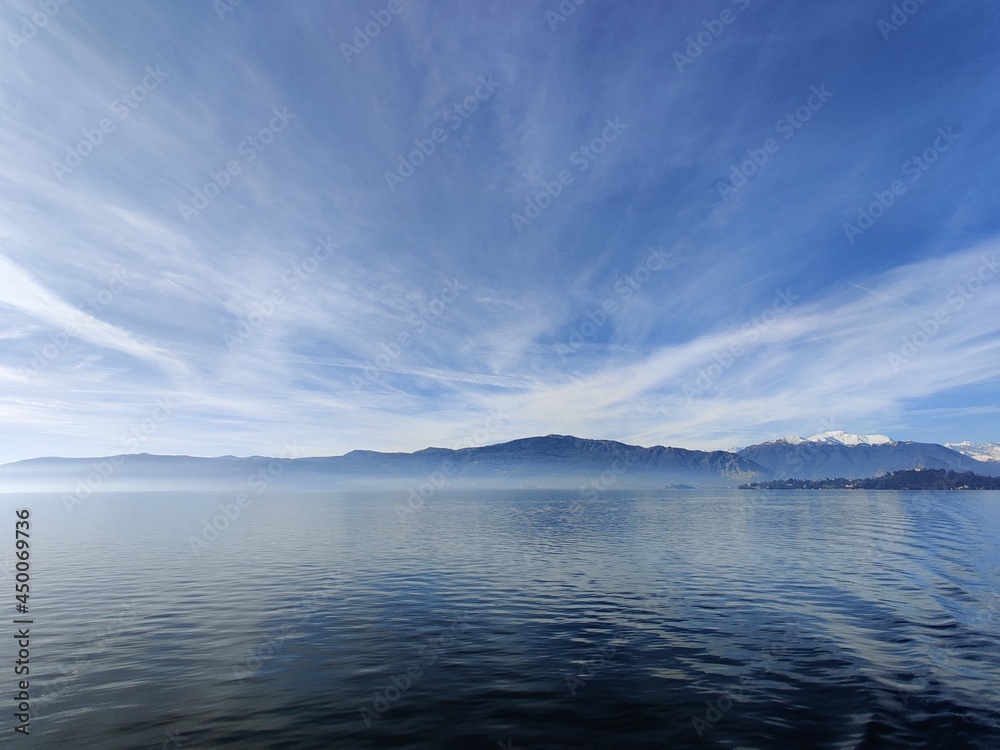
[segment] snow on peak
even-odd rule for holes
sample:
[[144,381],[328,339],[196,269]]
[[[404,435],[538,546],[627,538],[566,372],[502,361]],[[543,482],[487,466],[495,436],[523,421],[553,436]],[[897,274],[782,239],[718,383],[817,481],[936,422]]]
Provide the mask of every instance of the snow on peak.
[[946,447],[956,451],[979,461],[991,461],[1000,462],[1000,443],[974,443],[970,441],[964,441],[956,443],[945,443]]
[[883,445],[895,442],[886,435],[879,434],[859,435],[847,433],[840,430],[823,432],[806,439],[810,442],[837,443],[848,446],[867,445]]

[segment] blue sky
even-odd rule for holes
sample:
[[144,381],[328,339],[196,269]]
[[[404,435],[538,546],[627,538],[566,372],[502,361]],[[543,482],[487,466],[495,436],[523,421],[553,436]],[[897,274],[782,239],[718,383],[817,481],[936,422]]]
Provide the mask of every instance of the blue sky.
[[1000,9],[994,3],[780,2],[355,2],[14,2],[0,8],[0,364],[1,462],[44,455],[86,456],[126,452],[329,455],[355,449],[406,450],[560,433],[638,443],[720,448],[836,428],[917,440],[996,440],[1000,389],[1000,121]]

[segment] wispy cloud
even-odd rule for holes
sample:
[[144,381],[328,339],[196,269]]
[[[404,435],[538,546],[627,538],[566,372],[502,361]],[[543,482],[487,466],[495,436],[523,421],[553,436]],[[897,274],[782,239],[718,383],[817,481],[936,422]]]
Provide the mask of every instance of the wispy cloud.
[[176,375],[183,375],[187,369],[182,362],[165,350],[139,341],[129,332],[104,322],[68,303],[41,285],[24,270],[5,257],[0,256],[0,286],[3,290],[0,302],[44,323],[64,335],[82,339],[98,347],[116,350],[151,363]]
[[[751,3],[697,59],[679,71],[674,55],[728,4],[582,5],[553,30],[545,2],[489,3],[443,9],[426,2],[409,2],[359,54],[346,60],[341,48],[383,3],[342,6],[299,0],[274,8],[243,3],[220,20],[213,7],[66,4],[26,45],[9,42],[38,6],[25,0],[0,8],[0,399],[8,440],[0,461],[39,455],[113,452],[158,397],[178,404],[143,450],[206,455],[277,452],[292,438],[314,455],[366,448],[412,449],[459,439],[494,407],[509,415],[494,439],[554,432],[716,448],[811,429],[830,416],[846,428],[944,440],[996,438],[988,409],[997,391],[997,283],[990,279],[960,307],[948,297],[992,252],[999,232],[992,99],[1000,73],[983,55],[1000,23],[995,14],[927,6],[887,41],[877,25],[885,10],[859,2],[812,8]],[[864,234],[848,240],[842,227],[893,182],[944,126],[961,135]],[[722,196],[716,186],[772,138],[778,146],[732,196]],[[651,247],[673,254],[679,262],[635,280]],[[385,179],[402,161],[413,170],[394,190]],[[814,86],[833,93],[818,109],[809,105]],[[537,207],[526,226],[511,218]],[[792,113],[791,138],[778,124]]]

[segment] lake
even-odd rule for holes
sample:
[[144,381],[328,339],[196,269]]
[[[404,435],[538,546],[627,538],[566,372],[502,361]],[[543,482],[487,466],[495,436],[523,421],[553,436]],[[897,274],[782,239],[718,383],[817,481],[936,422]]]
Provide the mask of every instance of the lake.
[[[240,508],[237,493],[109,493],[93,496],[68,513],[59,495],[0,495],[7,531],[0,557],[13,618],[15,508],[31,510],[30,736],[14,739],[23,748],[483,748],[1000,748],[1000,492],[763,492],[718,490],[608,491],[588,501],[569,491],[460,492],[442,488],[413,510],[402,492],[264,492]],[[15,625],[3,637],[6,742],[13,733]]]

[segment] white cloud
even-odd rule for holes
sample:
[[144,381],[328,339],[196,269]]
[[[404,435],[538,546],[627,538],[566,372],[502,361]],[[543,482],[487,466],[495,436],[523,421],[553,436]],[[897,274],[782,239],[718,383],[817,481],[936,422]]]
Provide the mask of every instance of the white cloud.
[[39,283],[26,271],[1,254],[0,256],[0,302],[16,309],[27,315],[47,324],[56,331],[68,334],[102,348],[115,350],[143,360],[174,374],[182,375],[188,371],[186,365],[166,350],[137,340],[133,334],[102,321],[65,301]]

